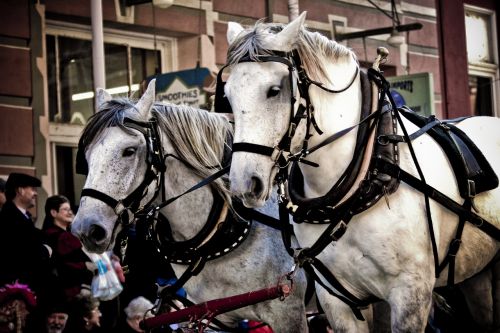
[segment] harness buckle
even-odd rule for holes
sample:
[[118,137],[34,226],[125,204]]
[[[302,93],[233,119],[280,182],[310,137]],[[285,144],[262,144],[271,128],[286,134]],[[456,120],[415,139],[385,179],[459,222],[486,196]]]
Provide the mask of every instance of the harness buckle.
[[276,146],[272,149],[274,149],[270,157],[276,164],[278,161],[278,160],[282,154],[283,154],[281,149],[277,146]]
[[476,196],[476,190],[475,181],[468,179],[467,182],[468,194],[469,198],[472,198]]
[[117,204],[113,209],[115,213],[119,218],[119,219],[123,225],[124,226],[129,226],[134,220],[135,214],[126,207],[120,199]]
[[287,198],[286,199],[286,194],[285,185],[283,181],[279,181],[278,186],[278,199],[279,203],[284,203]]
[[297,124],[293,122],[290,125],[288,133],[288,137],[291,138],[294,136],[296,130]]
[[313,263],[313,259],[309,257],[302,254],[306,253],[304,251],[308,250],[310,248],[294,248],[293,250],[294,252],[293,257],[295,263],[293,267],[295,271],[296,270],[300,267],[304,267],[302,266],[307,262]]
[[[287,168],[289,166],[290,162],[290,153],[285,151],[281,149],[277,146],[275,146],[272,154],[271,155],[271,159],[275,162],[275,166],[276,166],[281,169]],[[281,162],[286,162],[283,164],[279,162]]]
[[119,201],[118,201],[116,205],[113,209],[116,215],[120,216],[123,212],[123,211],[127,210],[127,209],[121,200]]
[[331,237],[333,241],[337,241],[342,237],[345,232],[347,228],[347,224],[343,221],[341,220],[333,229],[331,233],[330,232],[330,237]]

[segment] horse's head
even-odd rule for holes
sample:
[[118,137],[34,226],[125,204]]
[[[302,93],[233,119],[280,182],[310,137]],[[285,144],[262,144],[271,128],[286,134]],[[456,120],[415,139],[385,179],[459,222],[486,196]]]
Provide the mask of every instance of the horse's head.
[[151,110],[154,100],[155,92],[153,79],[140,100],[135,105],[127,99],[111,99],[110,95],[103,90],[99,90],[96,94],[100,110],[90,120],[83,132],[80,141],[78,163],[85,165],[88,172],[81,199],[79,209],[72,226],[72,231],[90,251],[101,252],[112,247],[117,233],[122,229],[120,225],[130,223],[134,213],[139,207],[153,198],[157,181],[156,177],[158,165],[151,161],[151,142],[147,142],[148,138],[148,121],[151,117]]
[[[277,146],[287,131],[290,120],[291,95],[295,89],[291,89],[290,74],[289,69],[285,63],[271,61],[263,62],[251,57],[282,52],[290,52],[294,46],[305,19],[305,13],[282,29],[280,26],[259,24],[252,31],[244,31],[240,25],[232,22],[228,25],[228,41],[231,47],[228,52],[229,62],[233,64],[230,76],[225,86],[225,93],[231,105],[235,121],[235,143],[249,143],[273,148]],[[262,205],[269,197],[277,169],[272,157],[245,151],[234,151],[230,176],[231,192],[242,199],[245,205],[254,207]],[[242,57],[250,57],[252,61],[239,61]]]
[[[356,110],[360,94],[354,87],[358,87],[358,68],[357,61],[351,50],[315,32],[309,32],[304,28],[305,12],[287,25],[267,24],[259,22],[253,28],[246,30],[238,23],[228,24],[228,64],[231,68],[231,73],[224,87],[224,92],[234,114],[235,132],[230,180],[232,193],[241,198],[245,205],[252,207],[261,206],[269,197],[275,176],[280,168],[287,168],[290,162],[299,158],[307,149],[305,142],[306,135],[310,144],[319,143],[321,132],[332,133],[353,125],[357,115]],[[222,97],[217,96],[217,101],[223,101]]]

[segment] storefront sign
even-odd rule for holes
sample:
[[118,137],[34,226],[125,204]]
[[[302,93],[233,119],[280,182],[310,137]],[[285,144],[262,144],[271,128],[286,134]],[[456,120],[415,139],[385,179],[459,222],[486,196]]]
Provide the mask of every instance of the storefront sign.
[[404,105],[408,106],[411,109],[416,112],[427,116],[435,114],[433,80],[432,73],[420,73],[416,74],[404,75],[387,78],[391,87],[391,93],[398,107]]
[[[203,90],[205,80],[211,74],[207,68],[195,68],[195,69],[173,72],[162,74],[156,76],[156,100],[177,104],[182,104],[197,107],[203,106],[207,102],[205,93]],[[147,79],[150,81],[153,77],[152,77]]]

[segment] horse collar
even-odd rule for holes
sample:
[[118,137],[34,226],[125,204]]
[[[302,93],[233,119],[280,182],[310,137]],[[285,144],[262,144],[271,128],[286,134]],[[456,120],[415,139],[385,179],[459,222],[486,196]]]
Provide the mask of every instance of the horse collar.
[[[374,140],[369,167],[364,178],[357,190],[348,197],[345,197],[350,191],[361,170],[363,161],[370,136],[376,127],[376,138],[383,137],[388,134],[395,134],[397,130],[396,119],[390,103],[379,99],[377,111],[369,115],[372,103],[371,92],[371,85],[365,73],[361,77],[363,97],[361,119],[352,161],[340,179],[335,183],[327,194],[321,197],[310,199],[303,197],[303,177],[296,163],[291,166],[288,187],[289,197],[283,194],[282,200],[297,223],[333,223],[348,222],[351,216],[359,213],[374,205],[383,196],[392,193],[396,190],[399,183],[397,179],[378,171],[373,160],[382,158],[393,164],[399,164],[398,150],[396,144]],[[369,117],[376,117],[372,125],[362,120]],[[282,188],[281,193],[287,193]],[[339,229],[345,230],[345,227]]]
[[251,221],[242,219],[236,216],[235,213],[229,211],[227,205],[219,194],[212,190],[212,194],[214,198],[214,203],[205,223],[203,227],[197,235],[190,239],[185,241],[176,241],[173,239],[170,224],[167,218],[160,213],[146,221],[148,233],[147,237],[156,243],[157,250],[163,258],[171,263],[186,265],[190,265],[200,259],[206,261],[218,258],[232,251],[241,245],[248,235],[251,227]]

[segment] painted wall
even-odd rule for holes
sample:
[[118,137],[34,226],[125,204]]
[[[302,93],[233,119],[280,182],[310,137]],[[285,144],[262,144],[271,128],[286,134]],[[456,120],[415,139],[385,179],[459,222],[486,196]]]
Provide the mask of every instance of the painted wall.
[[[0,5],[0,74],[3,78],[0,82],[0,176],[15,170],[24,170],[41,178],[45,194],[54,192],[51,174],[52,160],[48,137],[47,99],[45,45],[43,30],[46,20],[73,23],[90,26],[90,2],[86,0],[47,0],[38,2],[27,0],[2,0]],[[104,27],[125,31],[138,32],[176,38],[175,70],[194,68],[200,53],[203,61],[212,63],[214,69],[225,63],[227,50],[226,33],[228,21],[236,21],[245,25],[252,25],[259,19],[267,17],[277,22],[288,22],[287,0],[211,0],[207,1],[191,0],[176,0],[173,6],[166,9],[154,8],[150,3],[134,6],[132,19],[128,21],[119,18],[118,0],[102,0],[103,6]],[[465,43],[463,21],[463,3],[478,5],[498,11],[498,1],[488,0],[396,0],[402,25],[417,22],[423,23],[423,30],[410,32],[407,47],[389,47],[390,55],[387,63],[395,74],[431,72],[434,78],[434,90],[437,116],[450,117],[469,114],[466,90],[467,82],[464,47]],[[307,26],[333,39],[336,34],[390,26],[391,20],[367,2],[352,0],[300,0],[300,11],[307,11]],[[375,59],[377,46],[386,46],[387,34],[363,39],[353,39],[342,42],[355,51],[360,61],[370,63]],[[390,11],[390,1],[377,1],[386,11]],[[198,41],[198,35],[204,35],[202,45]],[[199,53],[198,46],[203,45]]]

